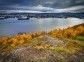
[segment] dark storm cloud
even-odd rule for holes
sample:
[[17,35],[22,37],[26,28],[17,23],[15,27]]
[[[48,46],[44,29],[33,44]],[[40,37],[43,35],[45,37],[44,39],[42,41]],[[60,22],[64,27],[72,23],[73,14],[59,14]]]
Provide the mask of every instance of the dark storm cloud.
[[[84,0],[0,0],[0,9],[13,9],[11,10],[16,9],[22,9],[33,10],[37,11],[37,10],[41,11],[45,10],[43,11],[47,10],[46,11],[50,9],[52,11],[58,9],[65,9],[69,8],[67,9],[71,8],[70,11],[73,7],[76,8],[75,12],[76,11],[84,11],[84,7],[83,9],[84,4]],[[78,10],[77,10],[77,6],[78,8]]]
[[20,0],[0,0],[0,5],[3,6],[10,5],[14,5],[20,3]]
[[48,2],[47,4],[47,2],[43,5],[52,7],[57,8],[63,8],[75,6],[82,5],[84,5],[84,0],[57,0],[51,3]]

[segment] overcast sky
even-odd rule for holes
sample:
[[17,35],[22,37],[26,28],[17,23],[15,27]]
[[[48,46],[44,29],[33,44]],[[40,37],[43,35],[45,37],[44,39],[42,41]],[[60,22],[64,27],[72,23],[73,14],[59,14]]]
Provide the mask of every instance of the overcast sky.
[[84,0],[0,0],[0,11],[16,12],[52,12],[50,13],[57,12],[55,13],[60,12],[84,12]]

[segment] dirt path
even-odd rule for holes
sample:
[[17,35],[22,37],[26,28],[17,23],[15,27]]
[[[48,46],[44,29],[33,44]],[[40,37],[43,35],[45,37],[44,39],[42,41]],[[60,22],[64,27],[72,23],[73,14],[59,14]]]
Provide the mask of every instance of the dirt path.
[[43,38],[43,39],[51,44],[51,45],[55,46],[59,46],[62,45],[60,46],[65,45],[68,43],[64,41],[57,38],[52,37],[49,35],[45,35],[41,37]]

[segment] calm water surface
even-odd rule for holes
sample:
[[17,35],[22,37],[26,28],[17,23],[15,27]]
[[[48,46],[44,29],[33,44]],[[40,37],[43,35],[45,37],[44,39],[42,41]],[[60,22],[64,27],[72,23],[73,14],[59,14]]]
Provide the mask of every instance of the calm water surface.
[[66,18],[68,19],[60,18],[47,18],[39,19],[33,18],[29,20],[19,20],[11,18],[11,19],[0,20],[0,36],[7,36],[14,35],[20,32],[25,32],[29,33],[30,32],[43,31],[49,31],[53,29],[55,29],[62,28],[60,29],[65,28],[66,28],[70,26],[73,26],[79,24],[84,23],[84,19],[72,18]]

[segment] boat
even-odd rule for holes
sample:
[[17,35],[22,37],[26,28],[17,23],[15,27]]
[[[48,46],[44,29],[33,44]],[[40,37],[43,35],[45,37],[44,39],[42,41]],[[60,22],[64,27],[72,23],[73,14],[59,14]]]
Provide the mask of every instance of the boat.
[[19,15],[18,20],[29,20],[29,17],[25,16],[20,16]]

